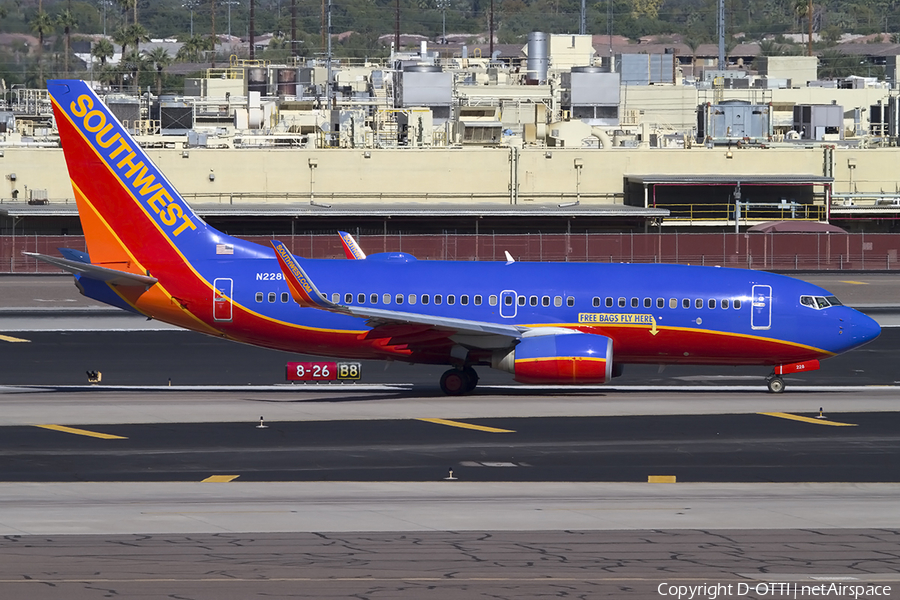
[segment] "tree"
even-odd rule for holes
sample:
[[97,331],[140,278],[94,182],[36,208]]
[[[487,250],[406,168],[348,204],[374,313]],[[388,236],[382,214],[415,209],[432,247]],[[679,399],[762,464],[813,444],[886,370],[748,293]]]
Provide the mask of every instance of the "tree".
[[63,29],[65,40],[64,70],[67,77],[69,73],[69,69],[71,41],[71,31],[76,28],[78,24],[72,12],[68,7],[64,11],[57,16],[57,25]]
[[32,31],[38,34],[39,38],[38,58],[39,66],[39,85],[43,86],[44,79],[43,72],[43,58],[44,36],[53,31],[54,27],[53,19],[41,8],[34,19],[31,24]]
[[126,53],[126,49],[132,39],[127,27],[124,26],[119,28],[113,33],[112,38],[113,42],[121,46],[121,53],[124,57]]
[[160,46],[155,48],[147,54],[147,60],[156,68],[156,78],[157,95],[158,97],[161,93],[163,69],[170,64],[171,64],[172,60],[166,49]]
[[113,44],[107,38],[102,38],[94,44],[94,46],[91,51],[92,56],[100,60],[101,66],[102,67],[106,66],[107,59],[114,57],[115,51]]
[[138,93],[139,89],[139,84],[138,80],[139,74],[144,63],[144,55],[140,52],[134,49],[132,49],[128,54],[123,56],[121,65],[123,73],[131,73],[132,79],[134,85],[135,93]]
[[212,40],[206,36],[195,35],[186,41],[179,50],[176,56],[176,60],[183,62],[201,62],[203,59],[203,52],[212,49]]

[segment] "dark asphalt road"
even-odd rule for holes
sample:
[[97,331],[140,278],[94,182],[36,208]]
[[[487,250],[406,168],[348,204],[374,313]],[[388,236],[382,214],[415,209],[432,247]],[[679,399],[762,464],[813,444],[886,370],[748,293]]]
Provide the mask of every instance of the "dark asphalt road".
[[[285,382],[285,362],[317,359],[310,357],[253,347],[185,331],[130,332],[112,331],[108,332],[32,332],[7,334],[30,340],[28,344],[0,341],[0,385],[78,385],[86,383],[85,370],[100,370],[105,385],[165,385],[170,378],[174,385],[265,385]],[[889,328],[870,345],[822,362],[822,370],[788,378],[788,385],[868,385],[891,384],[900,380],[895,360],[900,353],[900,328]],[[666,367],[661,374],[656,365],[626,365],[624,377],[615,380],[615,385],[740,384],[761,384],[771,367]],[[438,380],[447,367],[363,360],[363,383],[410,383],[437,388]],[[513,384],[511,375],[483,367],[478,369],[482,384]]]
[[679,482],[900,482],[900,413],[829,414],[830,420],[857,425],[852,427],[829,426],[756,414],[734,415],[471,419],[464,422],[512,431],[495,433],[415,420],[270,423],[266,430],[247,423],[99,425],[78,428],[128,438],[108,440],[34,427],[3,427],[0,431],[0,481],[199,481],[214,475],[235,475],[242,481],[434,481],[446,477],[451,467],[456,477],[466,481],[644,481],[651,475],[676,476]]

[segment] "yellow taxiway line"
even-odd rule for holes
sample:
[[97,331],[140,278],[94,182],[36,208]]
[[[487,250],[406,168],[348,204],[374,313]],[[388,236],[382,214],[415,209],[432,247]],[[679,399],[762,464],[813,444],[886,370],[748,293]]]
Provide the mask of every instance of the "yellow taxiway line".
[[778,412],[765,412],[757,414],[775,417],[811,423],[820,425],[835,426],[857,426],[857,424],[844,423],[832,421],[825,419],[821,419],[801,416]]
[[482,431],[492,433],[514,433],[514,430],[510,430],[490,427],[471,424],[450,420],[434,418],[421,418],[417,420],[460,428]]
[[105,439],[129,439],[126,437],[101,433],[58,425],[47,424],[45,425],[36,425],[36,427],[73,434]]
[[240,476],[238,475],[214,475],[202,480],[202,482],[225,483],[232,481]]
[[0,341],[4,341],[13,343],[30,342],[31,340],[19,338],[14,337],[5,335],[0,335]]

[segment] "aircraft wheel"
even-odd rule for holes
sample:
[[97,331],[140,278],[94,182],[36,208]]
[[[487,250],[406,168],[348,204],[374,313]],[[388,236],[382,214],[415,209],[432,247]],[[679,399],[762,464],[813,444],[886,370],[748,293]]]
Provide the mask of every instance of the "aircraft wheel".
[[466,393],[468,386],[468,379],[465,375],[464,371],[457,369],[450,369],[443,374],[440,381],[441,390],[447,395],[453,396],[462,395]]
[[774,393],[779,393],[784,392],[785,384],[782,378],[776,376],[767,379],[767,384],[769,392]]
[[476,371],[471,366],[467,366],[462,370],[466,380],[465,392],[468,393],[472,392],[476,387],[479,381],[479,377]]

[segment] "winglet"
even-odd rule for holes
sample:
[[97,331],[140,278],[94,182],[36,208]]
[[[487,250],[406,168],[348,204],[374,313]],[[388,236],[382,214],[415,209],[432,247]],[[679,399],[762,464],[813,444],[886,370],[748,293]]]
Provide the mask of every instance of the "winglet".
[[362,260],[366,258],[366,255],[350,233],[339,231],[339,233],[344,251],[347,258],[353,260]]
[[507,264],[511,264],[515,262],[514,258],[512,256],[508,251],[504,251],[507,262]]
[[276,240],[271,240],[278,262],[288,284],[292,297],[300,306],[324,309],[335,309],[336,305],[328,301],[312,282],[288,250],[284,244]]

